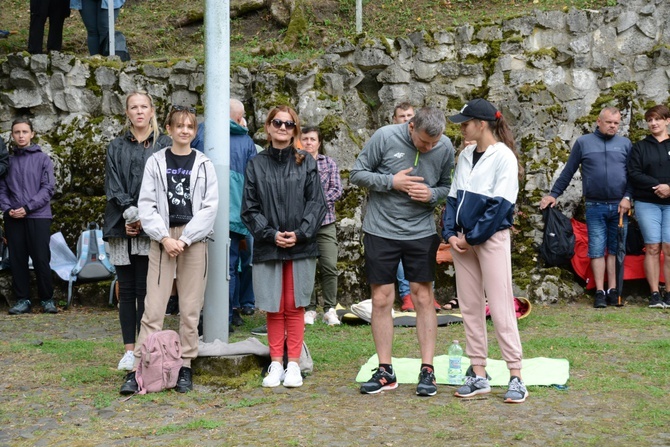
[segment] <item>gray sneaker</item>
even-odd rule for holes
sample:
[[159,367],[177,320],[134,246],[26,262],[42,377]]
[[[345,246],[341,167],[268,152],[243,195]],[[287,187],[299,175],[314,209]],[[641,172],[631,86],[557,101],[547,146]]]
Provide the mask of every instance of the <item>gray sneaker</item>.
[[464,385],[458,388],[454,395],[461,398],[466,398],[474,396],[480,394],[485,394],[491,391],[489,380],[483,377],[475,376],[466,376],[465,383]]
[[509,383],[508,387],[508,391],[504,394],[504,403],[523,403],[526,399],[529,394],[523,382],[520,378],[516,376],[512,376]]

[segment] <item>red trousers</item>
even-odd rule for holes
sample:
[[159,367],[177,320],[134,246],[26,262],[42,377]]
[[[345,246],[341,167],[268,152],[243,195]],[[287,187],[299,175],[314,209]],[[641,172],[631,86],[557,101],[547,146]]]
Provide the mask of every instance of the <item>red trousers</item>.
[[288,358],[292,359],[296,359],[300,357],[301,350],[304,337],[304,307],[297,308],[295,304],[292,261],[287,261],[283,263],[282,280],[282,292],[279,310],[278,312],[267,312],[267,319],[268,341],[271,358],[281,358],[284,354],[284,347],[286,342],[287,354]]

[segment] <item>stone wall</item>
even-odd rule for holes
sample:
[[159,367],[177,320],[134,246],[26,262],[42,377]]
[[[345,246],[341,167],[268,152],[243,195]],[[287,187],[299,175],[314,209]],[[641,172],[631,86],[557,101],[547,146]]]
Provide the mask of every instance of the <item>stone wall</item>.
[[[520,190],[514,240],[514,279],[517,293],[539,301],[575,298],[583,291],[567,270],[538,268],[534,247],[540,240],[542,223],[536,207],[561,169],[576,138],[592,130],[599,110],[608,104],[620,107],[623,113],[622,133],[637,141],[644,132],[643,110],[654,104],[667,101],[670,70],[670,5],[661,0],[632,0],[601,10],[540,11],[499,24],[479,23],[431,33],[419,32],[394,39],[373,39],[362,35],[354,42],[343,40],[327,49],[317,60],[231,67],[231,94],[246,103],[249,125],[256,141],[263,144],[262,123],[270,107],[288,102],[298,110],[303,124],[320,125],[325,133],[325,148],[341,167],[346,191],[338,205],[342,302],[347,303],[367,297],[362,268],[360,230],[364,191],[347,185],[348,172],[361,148],[376,128],[389,123],[394,105],[402,101],[439,107],[449,115],[459,110],[470,98],[484,96],[499,106],[513,126],[526,174]],[[204,66],[191,60],[160,64],[132,61],[127,64],[96,58],[80,59],[68,54],[44,55],[10,54],[0,67],[0,131],[7,142],[11,120],[22,114],[33,116],[39,142],[55,160],[58,188],[54,203],[55,230],[62,230],[71,246],[87,221],[102,221],[105,198],[103,192],[105,147],[122,130],[125,94],[136,89],[148,90],[155,98],[160,122],[171,104],[195,105],[203,119]],[[560,201],[568,215],[582,213],[580,178],[578,174]],[[437,280],[438,296],[445,297],[453,293],[453,267],[441,267]],[[461,142],[458,127],[451,124],[446,131],[456,145]]]

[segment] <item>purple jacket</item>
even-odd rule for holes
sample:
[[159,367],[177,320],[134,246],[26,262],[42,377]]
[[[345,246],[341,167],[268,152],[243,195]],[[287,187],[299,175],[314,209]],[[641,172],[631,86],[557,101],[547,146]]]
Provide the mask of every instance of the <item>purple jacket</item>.
[[26,218],[52,218],[50,201],[54,193],[55,182],[53,164],[49,156],[42,152],[39,145],[34,144],[23,149],[14,148],[13,152],[10,156],[8,173],[0,182],[0,208],[4,214],[13,209],[24,207],[27,213]]

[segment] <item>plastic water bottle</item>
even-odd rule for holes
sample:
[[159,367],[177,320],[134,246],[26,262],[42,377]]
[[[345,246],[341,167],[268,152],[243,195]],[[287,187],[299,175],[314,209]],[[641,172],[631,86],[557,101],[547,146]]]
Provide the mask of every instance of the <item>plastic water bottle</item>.
[[449,362],[448,375],[448,383],[452,385],[459,385],[463,384],[463,377],[461,365],[461,361],[463,353],[463,349],[460,345],[458,340],[454,340],[448,351]]

